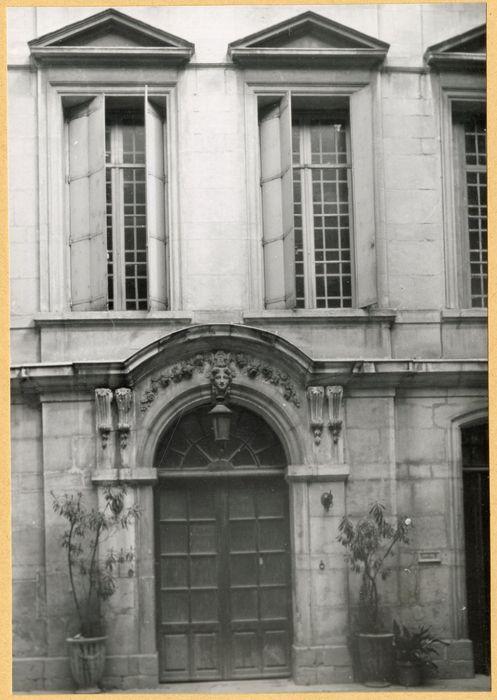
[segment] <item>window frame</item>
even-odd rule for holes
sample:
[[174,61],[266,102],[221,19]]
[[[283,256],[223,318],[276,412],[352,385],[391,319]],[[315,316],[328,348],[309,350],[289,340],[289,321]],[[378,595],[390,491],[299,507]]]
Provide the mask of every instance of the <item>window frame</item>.
[[[248,219],[250,232],[249,239],[250,253],[248,311],[272,311],[265,306],[264,271],[263,253],[260,243],[263,238],[263,217],[259,182],[261,181],[258,114],[258,100],[262,97],[283,97],[288,91],[297,95],[349,100],[349,120],[353,132],[353,123],[368,119],[369,142],[361,154],[358,146],[352,150],[352,163],[361,161],[366,167],[356,167],[356,177],[368,177],[372,186],[366,189],[357,184],[352,187],[353,204],[352,211],[353,221],[360,225],[368,242],[356,255],[353,273],[353,286],[357,291],[357,278],[367,279],[368,294],[363,295],[365,303],[359,304],[357,299],[353,301],[352,307],[338,308],[286,309],[290,313],[316,312],[326,315],[347,315],[376,305],[380,299],[385,299],[385,292],[380,288],[381,276],[377,267],[382,255],[377,250],[381,244],[380,226],[381,218],[381,203],[378,191],[380,162],[374,157],[378,126],[377,71],[358,69],[353,71],[284,69],[269,74],[263,69],[246,70],[245,79],[245,97]],[[359,249],[357,235],[352,245]]]
[[[468,166],[466,159],[465,134],[463,120],[472,115],[484,117],[486,121],[484,110],[475,111],[471,109],[466,112],[455,106],[461,104],[453,102],[452,107],[452,126],[455,170],[454,175],[455,202],[456,210],[456,225],[460,255],[459,253],[461,271],[460,278],[460,302],[465,307],[475,309],[488,308],[488,291],[487,295],[487,304],[473,304],[472,279],[469,234],[469,212],[468,191],[466,177],[468,172],[487,172],[487,166]],[[488,223],[487,225],[487,237],[488,235]],[[475,103],[471,103],[472,108]]]
[[[471,306],[469,271],[469,260],[467,238],[467,210],[463,208],[463,203],[459,195],[461,188],[461,175],[460,158],[454,146],[455,137],[454,114],[463,112],[463,105],[467,104],[468,112],[486,113],[485,76],[452,74],[440,76],[440,121],[442,152],[444,219],[445,276],[446,284],[446,309],[459,309],[472,313],[486,313],[486,307]],[[476,109],[476,105],[481,105],[481,109]]]
[[[352,158],[349,110],[338,106],[323,109],[307,110],[296,108],[292,116],[292,127],[297,116],[304,121],[299,138],[300,161],[303,153],[304,157],[303,162],[298,164],[293,163],[293,170],[301,169],[302,207],[302,235],[304,282],[304,307],[298,305],[298,293],[296,308],[317,309],[353,308],[355,299],[355,283],[353,271],[355,267],[353,244],[354,231],[353,208]],[[310,120],[320,118],[327,118],[340,120],[345,122],[344,128],[345,132],[347,162],[339,165],[321,165],[322,170],[327,167],[347,170],[348,200],[350,268],[351,301],[350,305],[318,306],[316,302],[317,295],[316,288],[316,271],[315,236],[313,209],[315,202],[312,190],[312,179],[310,163],[306,163],[306,159],[312,159],[311,147]]]
[[[128,301],[126,290],[126,257],[124,196],[125,169],[139,169],[143,171],[144,191],[146,187],[145,102],[141,106],[142,113],[141,125],[144,134],[143,161],[139,163],[124,163],[124,135],[123,126],[115,116],[119,111],[115,108],[111,108],[108,115],[106,106],[105,120],[106,134],[109,129],[109,140],[105,150],[109,150],[109,160],[105,161],[106,175],[106,185],[110,183],[110,203],[106,190],[107,244],[107,275],[108,289],[107,304],[108,308],[112,298],[112,309],[120,311],[127,310]],[[144,245],[146,257],[144,263],[147,268],[146,280],[147,288],[146,300],[148,305],[148,246]],[[109,249],[109,208],[110,206],[111,234],[112,245]],[[145,208],[145,227],[146,225],[147,204],[145,192],[144,202]],[[112,285],[109,283],[110,265],[112,266]],[[141,299],[137,298],[134,303],[139,303]],[[142,252],[135,248],[134,253]],[[109,263],[109,250],[111,254],[111,260]],[[135,282],[138,277],[135,270]],[[109,290],[112,286],[112,296]],[[133,265],[139,264],[135,261]]]
[[[73,68],[50,67],[38,69],[38,92],[46,98],[39,100],[38,124],[39,156],[40,282],[40,312],[60,313],[71,312],[71,281],[70,258],[68,242],[68,209],[66,203],[66,142],[64,128],[64,100],[104,94],[112,96],[160,98],[167,102],[167,117],[165,135],[167,142],[167,157],[165,164],[168,191],[167,223],[169,252],[166,273],[169,302],[166,314],[182,309],[182,287],[180,274],[178,178],[171,175],[178,172],[178,157],[177,140],[178,126],[177,117],[176,70],[150,68],[146,75],[151,84],[145,84],[143,70],[129,67],[121,69],[90,68],[81,70],[76,83]],[[91,314],[138,316],[148,315],[150,311],[123,310],[117,311],[92,311]],[[48,275],[49,269],[58,273]]]

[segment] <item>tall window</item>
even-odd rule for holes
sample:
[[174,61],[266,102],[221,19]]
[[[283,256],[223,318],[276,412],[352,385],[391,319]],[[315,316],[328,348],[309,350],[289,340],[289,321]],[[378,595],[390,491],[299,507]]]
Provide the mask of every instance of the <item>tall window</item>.
[[146,198],[145,155],[145,130],[143,108],[143,103],[139,106],[119,106],[108,100],[106,106],[106,188],[108,309],[146,309],[148,305],[147,282]]
[[478,308],[487,307],[487,183],[486,160],[486,126],[484,114],[465,114],[454,112],[454,137],[458,172],[456,178],[456,204],[459,208],[461,257],[462,263],[462,305]]
[[351,307],[352,301],[350,194],[351,165],[349,135],[345,119],[334,113],[309,114],[297,112],[294,116],[292,128],[294,200],[296,298],[296,306],[301,308]]
[[99,94],[94,96],[64,97],[67,137],[68,220],[71,276],[71,306],[73,310],[142,310],[167,308],[167,190],[165,97],[123,96]]
[[377,302],[372,110],[373,104],[370,85],[360,88],[351,88],[348,94],[305,94],[289,90],[280,95],[262,94],[258,96],[261,179],[262,235],[266,308],[334,309],[369,306]]

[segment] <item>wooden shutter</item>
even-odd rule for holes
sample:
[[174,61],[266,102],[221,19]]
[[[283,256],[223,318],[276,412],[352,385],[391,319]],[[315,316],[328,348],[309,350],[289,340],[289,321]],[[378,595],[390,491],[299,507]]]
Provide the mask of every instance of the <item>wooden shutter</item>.
[[167,309],[167,281],[166,277],[167,259],[166,184],[165,150],[166,144],[164,119],[160,109],[147,100],[145,106],[146,148],[146,190],[147,212],[147,241],[148,285],[149,309]]
[[107,256],[106,233],[105,164],[105,121],[104,96],[100,95],[77,107],[70,113],[68,127],[68,169],[70,224],[71,306],[75,310],[99,310],[107,308],[107,280],[106,276]]
[[264,271],[265,279],[265,304],[267,309],[288,308],[295,305],[295,265],[292,154],[291,109],[289,92],[277,105],[271,107],[260,120],[261,177],[263,220]]
[[295,251],[294,218],[293,186],[292,149],[292,125],[291,102],[290,94],[288,92],[281,102],[280,115],[281,176],[282,218],[285,302],[285,308],[294,308],[296,304],[295,275]]
[[360,307],[368,306],[377,302],[376,261],[376,237],[374,196],[372,92],[370,85],[353,93],[350,98],[350,111],[352,158],[352,188],[354,220],[355,289],[355,306]]

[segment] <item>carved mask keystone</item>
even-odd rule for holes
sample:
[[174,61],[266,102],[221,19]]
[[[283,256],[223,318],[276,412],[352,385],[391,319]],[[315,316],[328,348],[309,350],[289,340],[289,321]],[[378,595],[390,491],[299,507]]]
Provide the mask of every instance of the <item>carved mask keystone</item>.
[[229,366],[232,361],[232,356],[222,351],[218,351],[212,355],[210,375],[212,399],[215,402],[229,399],[231,385],[234,374],[234,370]]

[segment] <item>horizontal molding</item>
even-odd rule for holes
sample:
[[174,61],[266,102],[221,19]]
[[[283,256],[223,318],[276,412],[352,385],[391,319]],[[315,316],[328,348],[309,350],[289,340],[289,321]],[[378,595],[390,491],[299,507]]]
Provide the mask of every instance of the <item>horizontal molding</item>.
[[58,62],[71,63],[87,63],[94,60],[100,65],[109,61],[116,62],[120,65],[139,62],[157,62],[163,65],[178,66],[190,60],[193,51],[188,48],[162,47],[113,47],[91,46],[80,47],[76,46],[50,46],[46,47],[31,47],[31,53],[36,62],[42,64],[53,64]]
[[350,473],[350,468],[348,464],[344,463],[336,463],[338,464],[314,465],[297,465],[293,464],[288,466],[286,478],[288,482],[324,482],[343,481],[347,479]]
[[91,479],[93,484],[105,486],[104,485],[126,482],[124,483],[135,485],[145,485],[157,483],[157,471],[153,468],[137,468],[133,469],[127,468],[122,468],[118,469],[111,469],[93,472]]
[[396,319],[396,312],[388,309],[384,310],[368,310],[347,308],[345,309],[297,309],[265,310],[257,312],[247,312],[243,314],[243,320],[247,323],[261,323],[259,324],[284,322],[285,323],[304,323],[308,321],[328,324],[333,320],[340,323],[361,323],[368,322],[387,323],[392,324]]
[[479,322],[485,325],[488,323],[488,313],[487,309],[473,308],[475,309],[444,309],[442,312],[442,322],[447,323],[453,322],[454,323],[462,323],[466,322],[471,323]]
[[140,311],[130,311],[126,312],[116,311],[88,311],[86,312],[58,313],[43,313],[35,314],[33,318],[34,324],[38,328],[53,327],[73,327],[77,328],[98,325],[118,325],[123,326],[146,325],[163,325],[169,322],[177,324],[189,325],[194,317],[190,314],[186,316],[184,312],[172,311],[156,311],[152,312]]
[[386,49],[362,48],[317,48],[271,47],[267,48],[251,47],[231,47],[229,51],[230,56],[234,62],[243,67],[266,67],[272,70],[277,67],[316,67],[347,68],[374,67],[384,60],[386,53]]
[[[339,383],[352,389],[361,387],[365,389],[423,387],[437,389],[445,387],[487,387],[488,362],[483,359],[435,360],[392,360],[388,359],[360,360],[312,360],[305,378],[305,385],[327,385]],[[134,368],[129,368],[125,362],[92,362],[17,364],[11,368],[11,391],[27,395],[49,392],[82,391],[99,386],[114,388],[121,386],[134,386],[136,381]],[[141,377],[141,371],[138,367],[138,382]],[[188,386],[196,385],[192,378]]]

